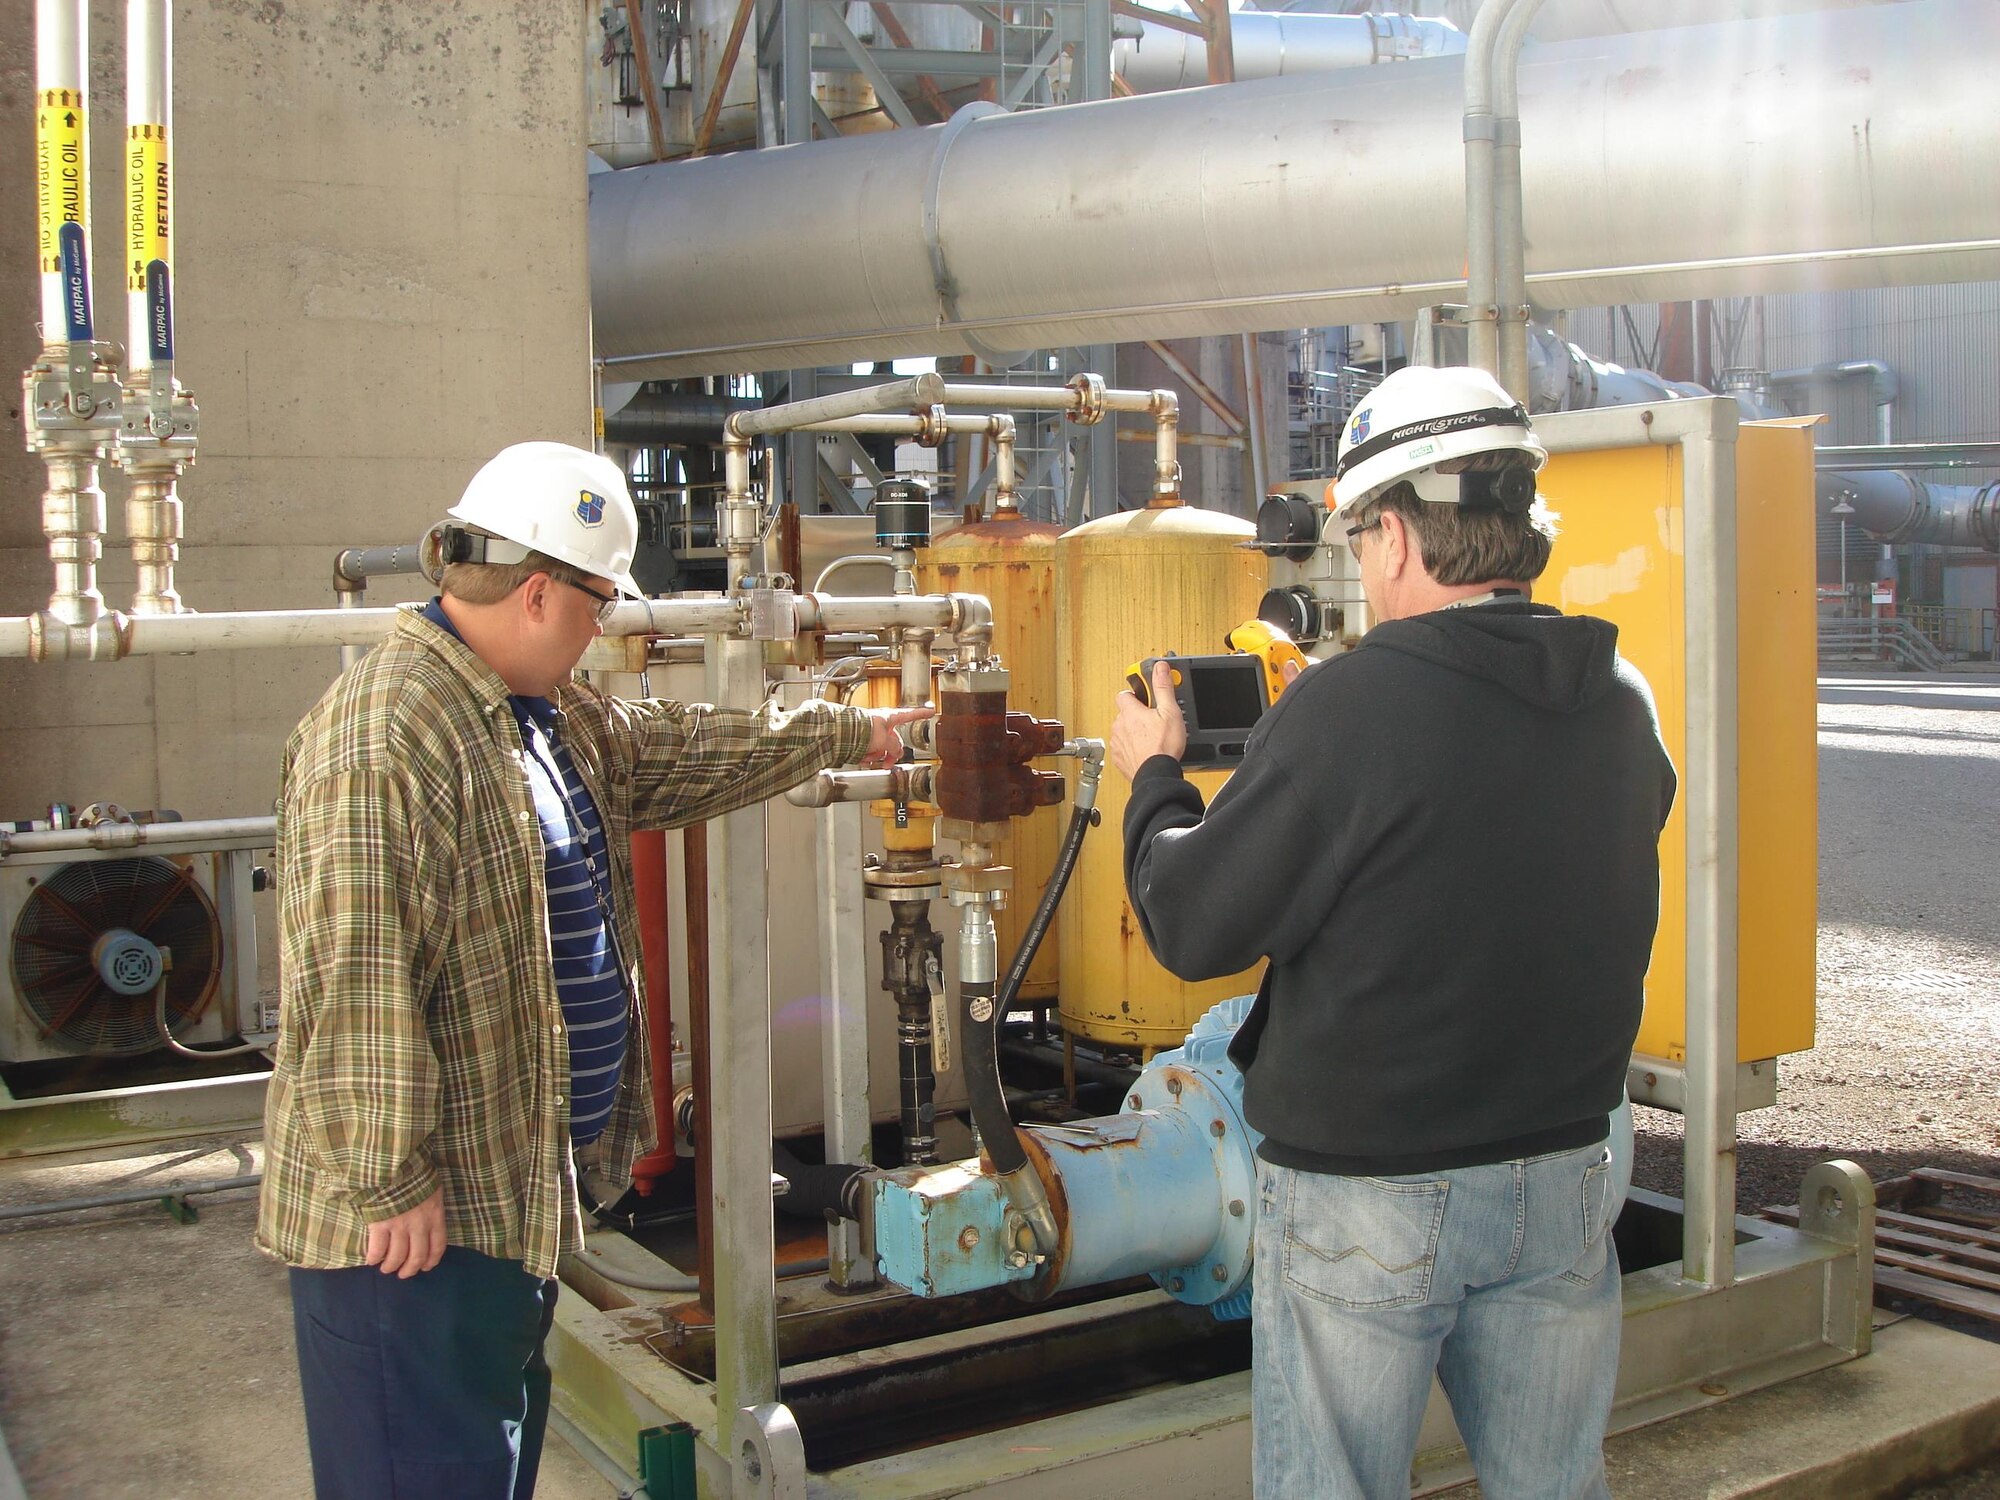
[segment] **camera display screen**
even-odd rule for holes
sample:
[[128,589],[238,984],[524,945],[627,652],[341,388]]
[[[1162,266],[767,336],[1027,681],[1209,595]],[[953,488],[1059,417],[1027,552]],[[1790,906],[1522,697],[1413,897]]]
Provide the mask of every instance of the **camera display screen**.
[[1260,663],[1250,656],[1235,660],[1204,660],[1189,672],[1194,722],[1200,729],[1210,731],[1232,729],[1247,731],[1260,717],[1266,708]]

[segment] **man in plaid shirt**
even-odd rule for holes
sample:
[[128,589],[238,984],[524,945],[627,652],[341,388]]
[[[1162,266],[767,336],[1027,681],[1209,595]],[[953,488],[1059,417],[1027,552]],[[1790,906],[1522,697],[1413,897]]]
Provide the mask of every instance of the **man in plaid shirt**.
[[639,595],[628,574],[638,526],[622,473],[605,458],[557,443],[507,448],[481,470],[433,538],[443,593],[337,681],[293,733],[284,759],[278,817],[282,1019],[267,1107],[258,1246],[289,1266],[312,1461],[320,1500],[527,1500],[534,1488],[551,1383],[542,1348],[555,1311],[557,1258],[582,1242],[574,1152],[582,1148],[618,1186],[655,1135],[643,1021],[644,989],[628,855],[630,831],[697,823],[774,795],[832,764],[889,764],[902,749],[894,726],[929,710],[869,711],[812,701],[789,713],[606,698],[571,675],[621,594]]

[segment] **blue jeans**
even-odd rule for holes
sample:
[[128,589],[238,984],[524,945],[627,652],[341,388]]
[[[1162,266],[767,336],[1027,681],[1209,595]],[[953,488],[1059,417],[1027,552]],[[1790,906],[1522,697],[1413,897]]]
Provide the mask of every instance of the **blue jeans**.
[[1616,1382],[1621,1316],[1620,1277],[1608,1226],[1616,1214],[1609,1151],[1600,1144],[1531,1159],[1385,1179],[1331,1176],[1260,1163],[1260,1210],[1255,1232],[1253,1398],[1254,1481],[1258,1500],[1404,1500],[1433,1372],[1439,1375],[1487,1500],[1608,1500],[1601,1447]]
[[317,1500],[532,1500],[552,1387],[543,1347],[553,1319],[559,1283],[531,1276],[520,1265],[450,1245],[437,1267],[406,1280],[369,1268],[290,1271],[302,1391]]

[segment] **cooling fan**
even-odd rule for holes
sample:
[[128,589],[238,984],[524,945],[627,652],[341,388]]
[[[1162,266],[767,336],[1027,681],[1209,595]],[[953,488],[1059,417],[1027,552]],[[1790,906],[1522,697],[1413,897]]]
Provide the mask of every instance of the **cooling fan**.
[[12,932],[11,965],[18,1001],[48,1045],[98,1056],[132,1056],[162,1047],[155,1022],[156,986],[164,981],[167,1024],[177,1039],[186,1039],[211,1004],[221,977],[221,935],[213,903],[196,878],[193,863],[150,857],[77,862],[61,866],[28,893]]

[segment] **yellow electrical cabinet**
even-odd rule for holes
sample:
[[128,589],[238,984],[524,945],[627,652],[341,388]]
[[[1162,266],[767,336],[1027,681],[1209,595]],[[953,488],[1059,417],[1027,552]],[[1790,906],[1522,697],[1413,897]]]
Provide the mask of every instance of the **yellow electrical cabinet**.
[[[1809,1049],[1814,1041],[1816,910],[1816,651],[1813,558],[1813,453],[1808,421],[1742,424],[1734,445],[1734,504],[1738,851],[1738,1062],[1750,1062]],[[1653,685],[1665,742],[1677,768],[1685,768],[1686,703],[1683,449],[1666,443],[1553,455],[1542,477],[1541,492],[1560,516],[1561,536],[1535,596],[1568,612],[1599,615],[1620,626],[1620,648]],[[1669,821],[1661,843],[1661,913],[1637,1051],[1675,1064],[1685,1060],[1686,837],[1683,798]]]

